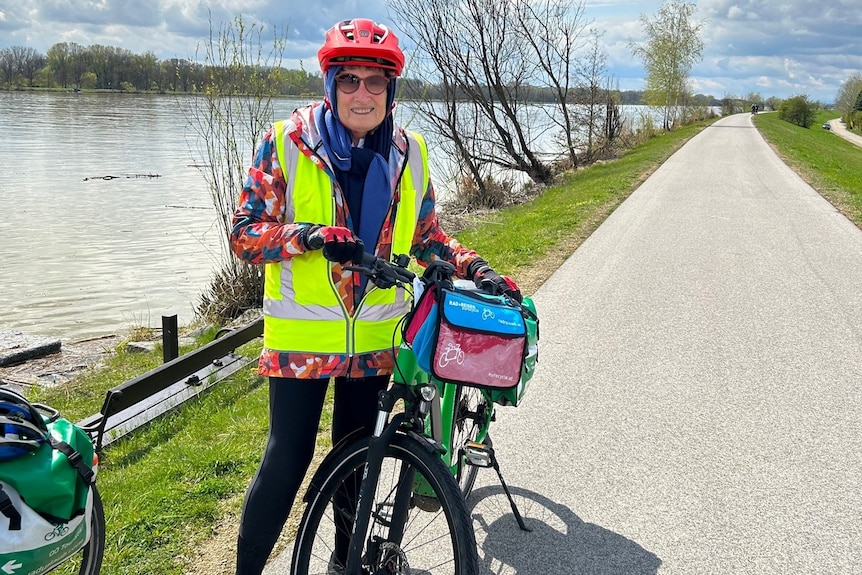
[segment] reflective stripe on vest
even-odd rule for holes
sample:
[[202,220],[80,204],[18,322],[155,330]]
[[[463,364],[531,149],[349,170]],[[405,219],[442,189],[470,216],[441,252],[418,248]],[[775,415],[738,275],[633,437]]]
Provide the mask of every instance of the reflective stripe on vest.
[[[303,256],[265,265],[264,310],[264,346],[277,351],[320,354],[359,354],[385,350],[399,343],[398,322],[409,309],[409,294],[401,287],[385,290],[374,288],[367,292],[358,305],[353,319],[349,317],[332,279],[330,264],[318,249]],[[285,203],[287,222],[335,223],[335,205],[332,180],[328,173],[299,151],[287,135],[287,130],[295,129],[292,122],[277,122],[273,127],[277,155],[287,183]],[[418,220],[423,194],[428,185],[427,150],[424,142],[418,134],[410,134],[409,139],[408,160],[400,181],[400,201],[397,209],[392,241],[392,254],[409,254]]]

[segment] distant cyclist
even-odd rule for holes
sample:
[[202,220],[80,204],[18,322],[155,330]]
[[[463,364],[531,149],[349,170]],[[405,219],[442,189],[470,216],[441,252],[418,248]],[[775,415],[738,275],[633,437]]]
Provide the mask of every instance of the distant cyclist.
[[245,261],[265,265],[264,344],[258,373],[269,377],[270,423],[267,447],[244,501],[237,550],[236,575],[260,575],[285,522],[312,457],[329,379],[336,383],[331,438],[334,444],[355,430],[373,428],[378,391],[387,387],[394,366],[393,335],[411,302],[403,289],[377,289],[361,275],[343,267],[366,252],[388,260],[395,254],[410,254],[424,266],[437,259],[454,263],[457,277],[494,283],[501,291],[521,300],[517,285],[496,273],[483,259],[440,230],[435,209],[435,192],[429,177],[427,149],[422,138],[395,125],[392,116],[397,81],[405,61],[395,34],[386,26],[364,18],[339,22],[330,29],[318,54],[324,81],[324,100],[296,110],[287,121],[275,122],[258,147],[234,215],[231,239],[233,251]]

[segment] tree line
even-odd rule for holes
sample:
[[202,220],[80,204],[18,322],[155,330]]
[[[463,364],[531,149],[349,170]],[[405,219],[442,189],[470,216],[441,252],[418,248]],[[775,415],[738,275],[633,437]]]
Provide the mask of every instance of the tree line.
[[[15,46],[0,50],[0,84],[7,89],[32,88],[79,90],[104,90],[159,93],[198,92],[222,80],[219,67],[179,58],[160,59],[152,52],[137,54],[122,48],[100,45],[83,46],[72,42],[56,43],[44,54],[31,47]],[[267,78],[274,86],[274,93],[287,96],[319,97],[323,92],[323,80],[319,72],[310,73],[304,70],[272,67],[267,70]],[[429,83],[421,79],[401,78],[399,97],[403,99],[416,99],[422,96],[439,99],[443,91],[442,85]],[[541,86],[531,86],[522,92],[526,101],[541,103],[553,102],[555,96],[549,88]],[[640,90],[618,91],[614,92],[621,105],[640,105],[644,103],[645,92]],[[721,106],[721,101],[710,95],[697,94],[690,97],[693,104],[701,106]],[[259,71],[248,68],[239,72],[247,78],[255,77]]]
[[[0,72],[3,84],[10,90],[17,87],[158,92],[198,92],[221,80],[220,75],[227,72],[188,59],[180,58],[160,59],[152,52],[137,54],[127,49],[96,44],[85,46],[72,42],[55,43],[45,55],[30,47],[15,46],[0,50]],[[277,91],[287,95],[320,94],[324,88],[319,74],[310,74],[305,71],[273,67],[268,72],[269,81],[274,82]],[[250,78],[257,71],[245,70]]]

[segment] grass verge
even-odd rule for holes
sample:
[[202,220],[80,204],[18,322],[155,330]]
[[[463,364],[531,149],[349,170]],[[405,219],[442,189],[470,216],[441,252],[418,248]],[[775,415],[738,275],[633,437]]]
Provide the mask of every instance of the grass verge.
[[777,114],[758,114],[754,119],[756,127],[781,158],[809,184],[846,216],[858,225],[862,224],[862,148],[821,127],[822,123],[840,116],[837,111],[819,111],[811,128],[806,129],[779,119]]

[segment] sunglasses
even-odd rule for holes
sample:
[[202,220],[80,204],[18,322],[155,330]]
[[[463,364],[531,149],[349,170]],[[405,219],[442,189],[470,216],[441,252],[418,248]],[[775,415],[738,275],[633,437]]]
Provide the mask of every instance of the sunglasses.
[[351,94],[357,91],[361,83],[364,83],[367,91],[373,95],[380,95],[386,90],[389,84],[389,78],[380,75],[376,75],[365,78],[361,78],[352,74],[342,74],[336,77],[336,85],[344,94]]

